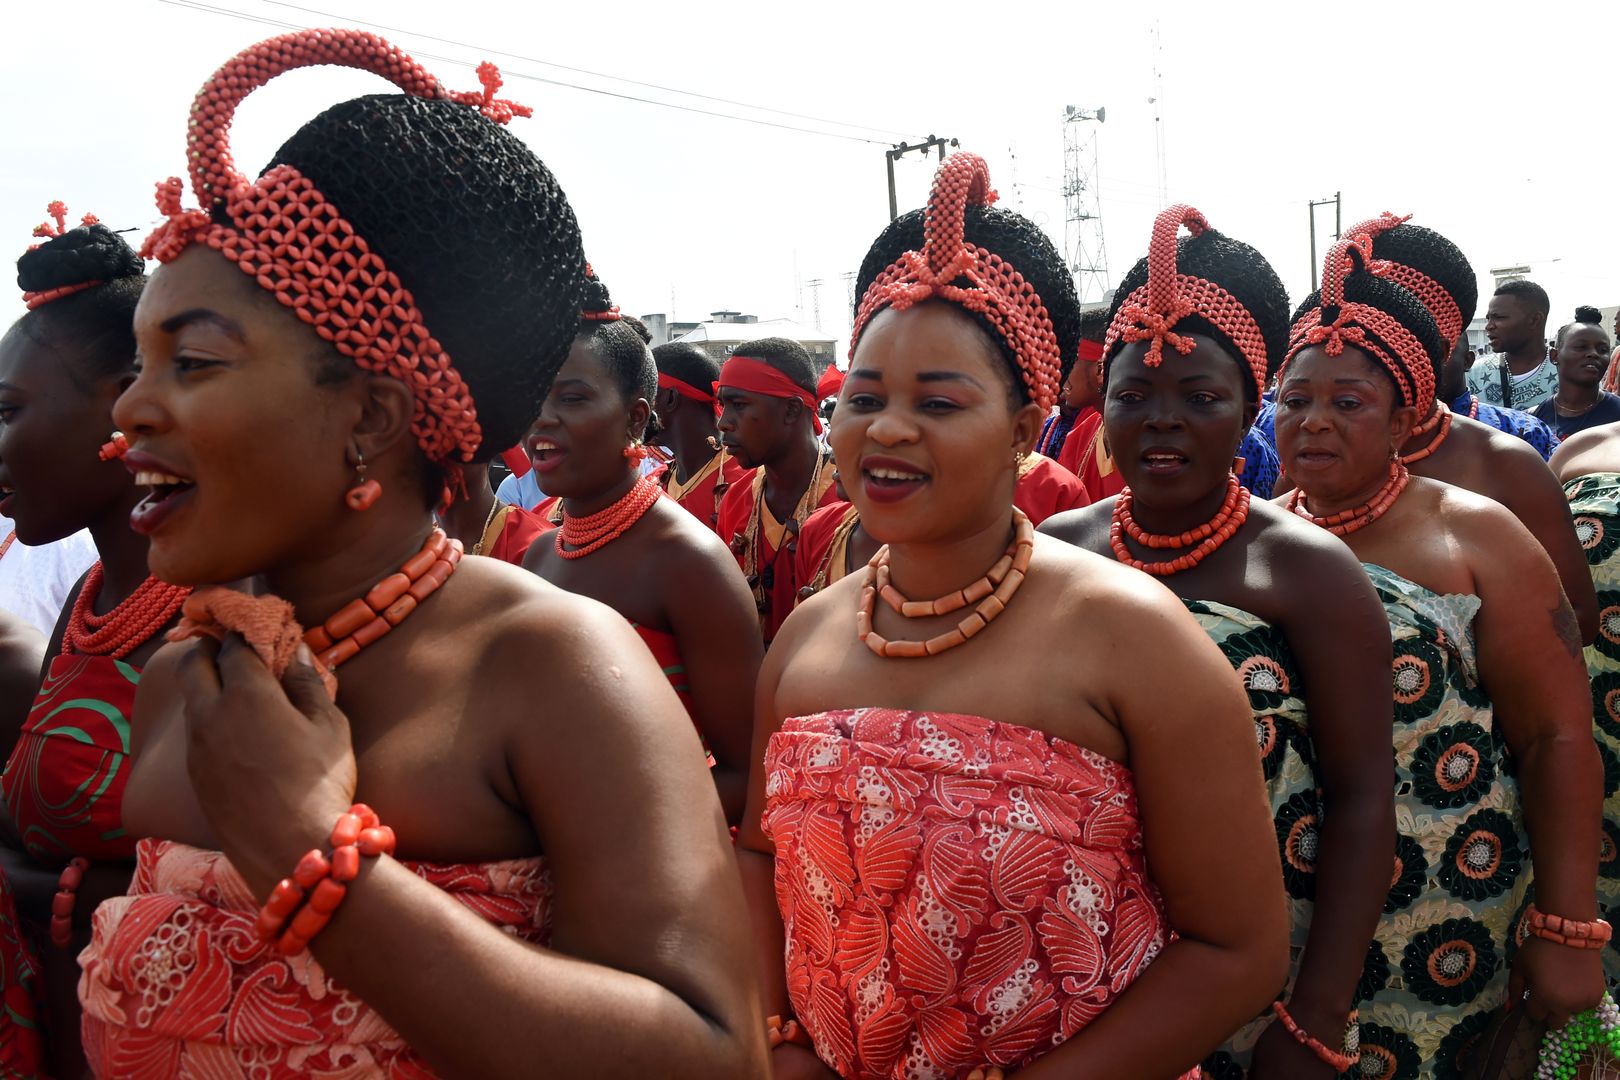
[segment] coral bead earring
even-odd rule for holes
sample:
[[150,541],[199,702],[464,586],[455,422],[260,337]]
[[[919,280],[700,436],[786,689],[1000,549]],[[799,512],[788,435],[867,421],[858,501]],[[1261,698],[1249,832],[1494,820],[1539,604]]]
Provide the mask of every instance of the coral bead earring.
[[357,483],[346,492],[345,501],[350,510],[360,512],[369,509],[379,498],[382,488],[378,481],[366,478],[366,465],[357,447],[356,450],[356,470],[358,477]]

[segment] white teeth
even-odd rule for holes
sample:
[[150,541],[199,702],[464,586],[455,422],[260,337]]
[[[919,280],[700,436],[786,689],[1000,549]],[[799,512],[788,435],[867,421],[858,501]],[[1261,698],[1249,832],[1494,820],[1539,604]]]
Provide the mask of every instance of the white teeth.
[[155,471],[138,471],[134,477],[134,481],[137,485],[158,486],[176,485],[190,483],[185,478],[166,473]]
[[920,480],[924,478],[921,474],[899,472],[894,470],[879,468],[874,468],[866,470],[875,478],[901,481]]
[[553,441],[541,439],[543,440],[537,440],[534,446],[534,451],[546,451],[559,449],[559,446]]

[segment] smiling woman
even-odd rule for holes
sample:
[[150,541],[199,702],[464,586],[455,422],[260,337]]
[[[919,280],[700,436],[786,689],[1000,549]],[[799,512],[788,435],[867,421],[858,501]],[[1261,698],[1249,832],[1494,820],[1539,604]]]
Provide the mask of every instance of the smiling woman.
[[1020,461],[1032,449],[1057,389],[1061,358],[1077,348],[1078,306],[1063,261],[1033,222],[995,207],[983,159],[959,152],[939,168],[927,211],[900,217],[874,244],[861,270],[851,365],[829,435],[845,488],[880,550],[868,566],[810,598],[788,619],[761,672],[750,795],[738,850],[754,917],[767,1011],[778,1014],[777,1075],[883,1078],[972,1074],[995,1067],[1023,1076],[1197,1076],[1196,1062],[1268,1001],[1283,980],[1286,934],[1281,885],[1242,698],[1224,660],[1184,609],[1145,576],[1037,535],[1013,502]]
[[[183,210],[178,179],[159,186],[164,223],[146,247],[161,263],[134,317],[143,368],[115,408],[153,493],[137,512],[157,574],[197,586],[182,630],[207,635],[159,653],[136,706],[125,827],[141,838],[131,893],[99,907],[81,985],[90,1063],[102,1076],[185,1075],[253,1062],[257,1076],[363,1073],[755,1076],[763,1056],[729,845],[696,738],[663,674],[618,614],[491,559],[468,559],[433,526],[432,511],[470,464],[514,444],[539,410],[577,329],[585,265],[573,212],[549,170],[500,124],[528,111],[498,98],[499,73],[482,66],[483,92],[452,93],[388,42],[356,31],[307,31],[263,42],[228,62],[197,96],[190,135],[193,188],[205,209]],[[235,104],[281,71],[327,62],[378,72],[406,91],[338,103],[297,130],[256,182],[234,171],[226,138]],[[188,959],[161,976],[140,958],[179,948]],[[251,601],[216,586],[246,578],[260,597]]]

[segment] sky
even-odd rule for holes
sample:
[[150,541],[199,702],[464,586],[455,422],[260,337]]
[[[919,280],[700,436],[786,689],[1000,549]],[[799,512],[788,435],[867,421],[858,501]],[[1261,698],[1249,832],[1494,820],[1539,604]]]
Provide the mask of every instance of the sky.
[[[581,222],[588,256],[625,311],[696,321],[721,308],[815,323],[842,337],[849,321],[846,280],[888,220],[884,149],[936,133],[984,156],[1004,204],[1036,219],[1064,249],[1064,107],[1107,108],[1106,123],[1096,125],[1099,199],[1110,284],[1145,253],[1163,171],[1168,201],[1195,204],[1218,230],[1254,245],[1272,261],[1296,303],[1310,290],[1308,202],[1342,192],[1344,225],[1393,209],[1448,235],[1469,255],[1488,296],[1491,267],[1524,264],[1551,295],[1555,325],[1578,304],[1620,305],[1619,229],[1613,203],[1620,166],[1612,44],[1620,35],[1620,4],[1548,0],[1541,3],[1159,4],[819,2],[430,3],[414,0],[59,0],[8,4],[0,15],[1,223],[20,254],[52,198],[142,237],[156,221],[153,182],[183,173],[186,114],[198,86],[234,52],[295,26],[362,26],[411,51],[451,89],[477,89],[473,65],[490,58],[508,75],[503,94],[536,110],[511,126],[558,175]],[[388,87],[373,75],[331,69],[293,72],[251,95],[238,112],[232,136],[235,159],[253,174],[301,123],[336,101]],[[933,161],[912,153],[895,170],[902,211],[925,202]],[[1318,253],[1330,242],[1333,206],[1318,209]],[[15,289],[0,304],[7,323],[24,309]]]

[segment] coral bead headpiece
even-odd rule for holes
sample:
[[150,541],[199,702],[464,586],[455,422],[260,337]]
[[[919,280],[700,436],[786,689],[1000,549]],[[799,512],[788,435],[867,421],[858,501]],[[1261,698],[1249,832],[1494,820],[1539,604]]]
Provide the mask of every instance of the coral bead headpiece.
[[978,155],[960,151],[943,162],[936,171],[925,215],[923,251],[907,251],[876,276],[860,299],[851,336],[851,359],[867,323],[885,307],[901,311],[930,298],[944,299],[984,318],[995,329],[1017,361],[1032,402],[1047,410],[1057,398],[1063,362],[1053,324],[1045,304],[1030,283],[999,255],[965,241],[965,212],[968,205],[991,206],[999,196],[991,187],[986,163]]
[[[1368,270],[1400,285],[1415,294],[1434,319],[1448,347],[1453,347],[1464,330],[1462,311],[1450,291],[1429,275],[1407,264],[1393,260],[1370,258],[1367,264]],[[1398,216],[1386,210],[1379,217],[1358,223],[1345,230],[1343,235],[1354,239],[1365,235],[1371,240],[1409,221],[1412,215]]]
[[1329,356],[1340,356],[1347,345],[1358,347],[1390,372],[1400,392],[1403,404],[1416,407],[1420,416],[1426,416],[1435,398],[1435,367],[1422,342],[1393,315],[1376,306],[1345,300],[1345,279],[1355,273],[1372,273],[1372,237],[1364,232],[1337,241],[1329,251],[1323,264],[1319,306],[1306,311],[1292,326],[1287,364],[1301,349],[1320,344]]
[[1244,304],[1218,283],[1177,271],[1177,235],[1183,224],[1195,238],[1210,228],[1201,212],[1185,203],[1168,207],[1156,217],[1150,242],[1147,281],[1121,302],[1109,327],[1103,349],[1104,356],[1112,353],[1117,343],[1148,342],[1144,363],[1153,368],[1162,363],[1166,344],[1184,356],[1196,346],[1189,334],[1174,332],[1178,322],[1190,316],[1199,317],[1222,332],[1238,350],[1251,371],[1260,392],[1265,391],[1269,362],[1264,336],[1256,320]]
[[[256,44],[225,63],[196,95],[191,109],[187,142],[191,185],[203,209],[182,209],[182,182],[173,176],[157,186],[157,205],[168,219],[147,238],[140,254],[169,263],[194,243],[217,250],[365,371],[396,377],[412,388],[416,401],[411,432],[433,462],[471,462],[482,438],[472,394],[445,351],[426,326],[408,288],[308,178],[291,165],[278,165],[253,182],[236,169],[228,138],[235,109],[248,94],[283,72],[328,63],[377,73],[414,96],[467,104],[498,124],[533,113],[529,108],[493,97],[502,82],[497,68],[487,62],[477,68],[483,91],[449,92],[414,59],[378,36],[356,29],[297,30]],[[450,483],[461,480],[458,471],[451,469]]]
[[[24,291],[23,297],[27,310],[31,311],[47,303],[104,283],[101,279],[95,279],[56,287],[50,289]],[[54,200],[47,205],[47,212],[54,220],[54,226],[49,222],[42,223],[33,228],[33,237],[49,240],[63,236],[68,231],[66,223],[67,209],[64,201]],[[87,227],[99,223],[99,219],[93,214],[86,213],[82,218],[80,224]],[[41,245],[33,244],[28,247],[29,252],[38,249]]]

